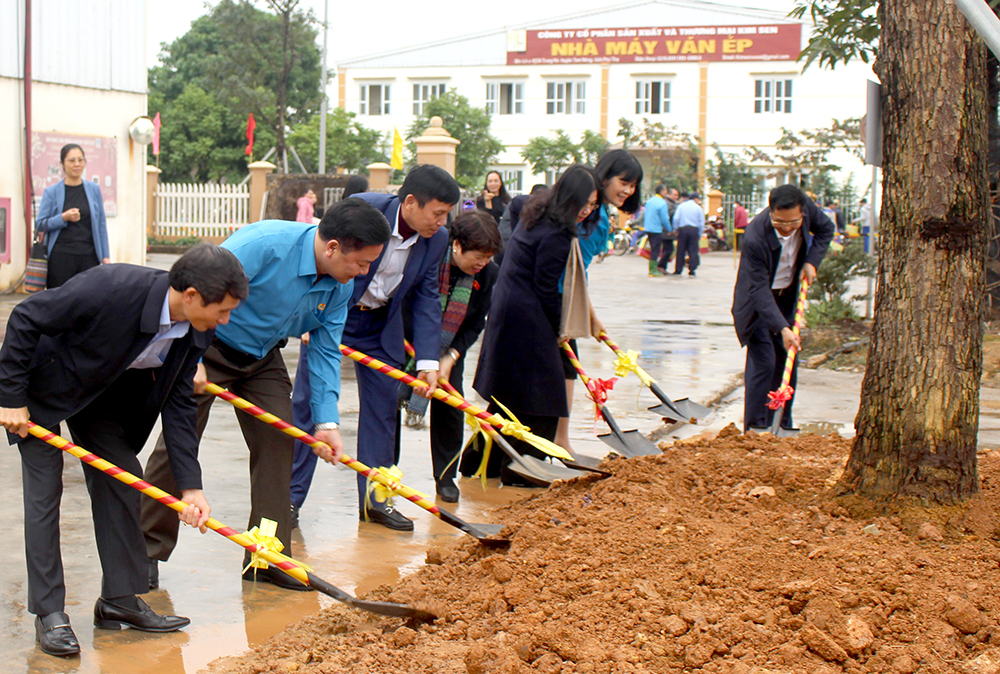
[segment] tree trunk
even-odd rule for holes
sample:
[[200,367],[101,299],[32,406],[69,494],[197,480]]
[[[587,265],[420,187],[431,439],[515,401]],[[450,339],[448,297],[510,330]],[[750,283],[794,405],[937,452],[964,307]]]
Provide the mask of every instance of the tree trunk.
[[978,490],[976,456],[984,310],[984,261],[989,221],[987,170],[987,87],[985,49],[954,5],[947,0],[882,0],[880,7],[882,25],[881,48],[875,68],[883,84],[884,186],[880,235],[881,241],[873,332],[856,424],[857,434],[841,485],[842,490],[877,500],[906,495],[944,504],[968,497]]

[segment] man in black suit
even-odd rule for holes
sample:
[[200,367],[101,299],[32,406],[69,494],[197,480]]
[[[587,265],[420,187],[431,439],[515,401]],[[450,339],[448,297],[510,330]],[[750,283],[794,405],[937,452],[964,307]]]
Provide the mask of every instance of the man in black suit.
[[[421,395],[428,398],[437,385],[440,350],[442,316],[439,287],[439,271],[448,243],[448,234],[444,227],[448,215],[461,196],[458,184],[444,169],[431,165],[419,165],[410,170],[396,196],[373,193],[354,195],[382,211],[392,229],[391,238],[367,273],[356,277],[342,343],[396,367],[406,363],[401,299],[409,295],[413,319],[413,340],[418,378],[430,385]],[[356,369],[360,403],[357,443],[358,460],[375,468],[394,465],[397,407],[397,381],[359,364]],[[358,476],[360,521],[371,521],[391,529],[409,531],[413,529],[413,522],[394,509],[389,501],[379,501],[375,493],[366,499],[369,487],[364,476]]]
[[[769,192],[769,205],[749,223],[744,236],[732,310],[736,332],[741,344],[746,347],[744,431],[754,427],[768,427],[772,422],[774,411],[767,408],[767,394],[780,386],[787,350],[800,348],[799,338],[792,331],[800,281],[803,277],[811,283],[834,235],[835,224],[795,185],[782,185]],[[782,427],[792,428],[792,399],[784,405]],[[797,371],[793,368],[791,386],[795,387]]]
[[[241,265],[231,252],[203,243],[182,256],[169,272],[130,265],[102,265],[74,277],[63,286],[29,297],[12,311],[0,356],[0,422],[21,452],[29,611],[36,615],[36,637],[45,653],[68,657],[80,652],[65,609],[65,588],[59,544],[59,508],[62,489],[63,453],[27,433],[29,421],[54,430],[65,419],[75,443],[141,478],[143,472],[137,457],[158,417],[162,417],[172,468],[186,506],[180,520],[204,531],[211,510],[202,493],[192,383],[200,357],[211,342],[214,330],[247,295],[247,281]],[[132,628],[152,632],[172,632],[190,623],[187,618],[156,615],[137,595],[148,591],[145,545],[139,522],[140,492],[84,463],[84,474],[91,499],[96,541],[103,571],[102,591],[94,610],[94,626],[110,629]]]

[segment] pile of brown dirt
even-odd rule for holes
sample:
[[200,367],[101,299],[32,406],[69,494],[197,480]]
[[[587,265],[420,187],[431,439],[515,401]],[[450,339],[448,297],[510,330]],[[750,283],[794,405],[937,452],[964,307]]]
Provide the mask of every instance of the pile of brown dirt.
[[1000,454],[980,454],[981,493],[962,509],[912,509],[898,516],[855,519],[830,494],[849,450],[848,442],[836,436],[780,440],[767,436],[741,436],[731,426],[717,438],[670,447],[660,456],[610,462],[615,475],[603,481],[590,475],[563,483],[497,512],[497,521],[507,521],[512,545],[507,551],[487,550],[468,538],[428,553],[428,565],[393,588],[382,588],[369,597],[446,608],[446,614],[430,625],[408,625],[335,606],[311,617],[246,655],[216,663],[213,671],[231,674],[351,672],[355,674],[423,673],[458,674],[697,672],[742,674],[775,672],[926,673],[1000,671],[1000,579],[997,513]]

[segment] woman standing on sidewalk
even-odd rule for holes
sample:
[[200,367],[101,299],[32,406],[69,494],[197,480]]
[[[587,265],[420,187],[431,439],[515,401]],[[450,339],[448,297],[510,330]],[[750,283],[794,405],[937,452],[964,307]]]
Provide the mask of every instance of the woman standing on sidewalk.
[[36,220],[36,232],[45,233],[47,238],[48,262],[47,288],[53,288],[60,286],[77,274],[100,264],[110,262],[110,257],[103,198],[97,183],[82,179],[87,163],[82,148],[76,144],[67,144],[61,149],[60,160],[65,176],[63,180],[45,189]]

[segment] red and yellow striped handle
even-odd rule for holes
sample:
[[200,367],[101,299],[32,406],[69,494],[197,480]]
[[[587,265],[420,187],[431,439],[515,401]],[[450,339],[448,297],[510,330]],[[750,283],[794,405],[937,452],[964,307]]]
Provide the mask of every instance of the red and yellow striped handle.
[[[777,391],[773,391],[768,394],[768,407],[774,410],[782,408],[786,402],[790,401],[794,393],[794,389],[790,384],[791,377],[795,362],[797,351],[794,347],[788,350],[781,383]],[[805,320],[804,314],[807,301],[806,297],[809,284],[808,280],[802,279],[792,331],[796,336],[800,335],[801,328],[804,326]]]
[[607,391],[612,387],[602,380],[598,380],[600,384],[589,378],[583,369],[582,365],[569,343],[570,342],[561,342],[561,347],[576,370],[589,393],[590,399],[594,402],[599,412],[607,398]]
[[[246,412],[264,422],[314,448],[328,448],[328,445],[302,430],[275,416],[213,383],[209,382],[206,387],[206,391],[230,403],[235,407]],[[433,514],[441,518],[441,511],[427,496],[402,484],[349,456],[344,454],[341,459],[341,463],[387,488]]]
[[[187,504],[119,467],[97,456],[38,425],[29,422],[29,433],[43,441],[76,457],[98,470],[132,487],[178,512],[183,511]],[[274,552],[263,546],[259,546],[244,533],[240,533],[213,518],[208,519],[206,526],[248,550],[259,555],[275,566],[302,583],[309,585],[310,581],[307,571],[301,564],[286,556]]]
[[615,363],[616,373],[619,376],[624,376],[630,371],[635,372],[644,385],[648,387],[657,382],[636,362],[638,354],[635,352],[625,352],[610,338],[606,332],[602,331],[598,334],[598,339],[604,342],[618,357]]
[[[473,405],[463,398],[457,397],[438,387],[434,392],[433,397],[459,410],[473,415],[497,427],[500,431],[523,440],[544,452],[556,458],[572,460],[571,456],[564,449],[545,439],[530,433],[526,427],[516,422],[509,421],[498,415],[489,413]],[[359,363],[383,373],[414,388],[427,388],[428,384],[408,374],[381,361],[349,347],[340,345],[341,353]]]

